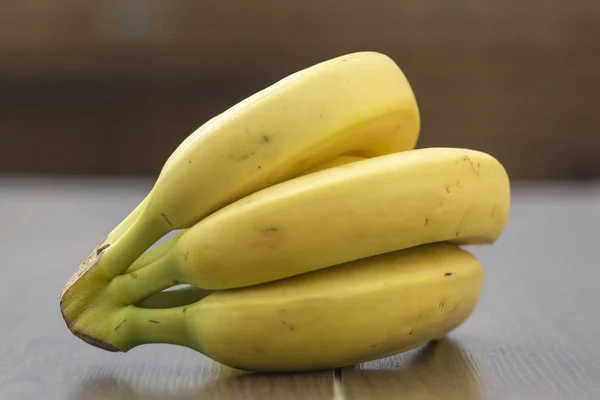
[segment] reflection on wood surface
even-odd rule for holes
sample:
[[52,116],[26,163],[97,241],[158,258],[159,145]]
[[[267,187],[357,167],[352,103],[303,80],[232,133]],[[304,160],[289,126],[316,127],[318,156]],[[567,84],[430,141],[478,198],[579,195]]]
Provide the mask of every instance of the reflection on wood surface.
[[459,342],[448,338],[438,343],[431,343],[418,349],[380,360],[363,364],[357,368],[345,368],[342,373],[343,381],[347,399],[391,399],[400,394],[402,399],[445,399],[468,400],[481,399],[479,371],[474,368],[473,360],[468,360],[462,351]]

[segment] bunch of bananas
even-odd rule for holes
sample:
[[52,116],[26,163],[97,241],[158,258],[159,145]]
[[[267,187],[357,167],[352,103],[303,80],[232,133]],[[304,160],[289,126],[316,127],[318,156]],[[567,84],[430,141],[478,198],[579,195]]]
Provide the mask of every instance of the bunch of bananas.
[[[85,259],[60,295],[61,312],[70,331],[91,345],[107,350],[124,352],[142,344],[165,343],[186,346],[230,367],[254,371],[300,371],[344,366],[395,354],[443,337],[467,319],[477,304],[484,275],[479,261],[459,245],[492,243],[499,238],[507,219],[510,202],[509,179],[503,167],[494,157],[476,150],[452,148],[415,149],[420,129],[420,115],[413,91],[403,72],[388,56],[375,52],[359,52],[328,60],[291,75],[239,103],[199,127],[170,155],[149,195]],[[169,232],[175,232],[169,240],[154,245]]]

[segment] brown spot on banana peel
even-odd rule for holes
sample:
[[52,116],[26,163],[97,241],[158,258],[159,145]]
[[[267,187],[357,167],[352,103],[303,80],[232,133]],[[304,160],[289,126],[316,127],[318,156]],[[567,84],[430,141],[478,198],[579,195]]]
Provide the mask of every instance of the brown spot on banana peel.
[[169,219],[166,214],[162,213],[160,214],[163,218],[168,224],[168,225],[172,227],[173,225],[171,221]]
[[125,318],[120,324],[115,327],[114,331],[116,332],[127,320]]
[[460,231],[463,224],[466,218],[466,212],[462,217],[457,228],[456,232],[456,236],[458,239]]
[[443,275],[446,277],[452,276],[452,272],[447,272]]
[[425,218],[424,221],[424,225],[425,229],[427,226],[428,228],[429,222],[428,218]]
[[283,320],[281,320],[281,323],[289,328],[290,331],[294,331],[295,329],[294,325],[291,324]]
[[154,320],[148,320],[149,323],[153,323],[158,324],[161,322]]
[[236,160],[238,161],[242,161],[248,159],[254,155],[256,153],[253,151],[251,152],[249,152],[243,155],[238,157]]
[[96,255],[100,255],[101,252],[110,246],[110,244],[106,244],[100,247],[96,250]]
[[279,232],[279,228],[275,227],[271,227],[262,230],[262,233],[267,236],[270,236]]
[[472,171],[477,175],[479,176],[480,170],[480,163],[478,162],[476,167],[475,164],[471,159],[469,156],[463,156],[462,159],[465,162],[469,163],[470,166]]

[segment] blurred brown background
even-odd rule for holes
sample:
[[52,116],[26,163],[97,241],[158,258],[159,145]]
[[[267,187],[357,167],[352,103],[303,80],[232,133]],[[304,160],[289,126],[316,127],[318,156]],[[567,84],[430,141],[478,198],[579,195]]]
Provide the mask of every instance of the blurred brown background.
[[254,92],[299,69],[345,53],[363,50],[377,50],[392,56],[409,77],[420,105],[423,125],[419,146],[464,146],[491,152],[505,164],[514,179],[581,179],[600,178],[600,11],[600,0],[561,1],[557,0],[508,1],[464,0],[447,1],[417,0],[402,1],[314,0],[292,1],[260,0],[182,1],[154,0],[0,0],[0,173],[91,174],[156,174],[177,144],[205,120]]

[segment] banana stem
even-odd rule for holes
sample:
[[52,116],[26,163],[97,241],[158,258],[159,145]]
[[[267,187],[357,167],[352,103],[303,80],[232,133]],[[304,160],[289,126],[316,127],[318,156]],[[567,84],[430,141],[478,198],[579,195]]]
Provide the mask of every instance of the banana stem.
[[107,238],[106,243],[112,243],[121,237],[130,227],[137,219],[140,215],[144,209],[147,203],[149,198],[149,193],[126,218],[119,223],[109,234]]
[[133,306],[129,306],[126,312],[122,327],[116,332],[118,342],[127,350],[143,344],[160,343],[178,345],[197,349],[195,345],[196,341],[189,335],[185,321],[186,312],[183,311],[184,307],[168,309],[144,309]]
[[99,256],[97,263],[97,268],[100,268],[106,276],[110,279],[125,272],[134,261],[138,258],[159,239],[172,230],[171,226],[164,221],[161,217],[149,216],[142,211],[142,212],[132,225],[113,243],[103,249]]
[[148,251],[143,254],[129,266],[125,273],[129,273],[141,269],[157,260],[167,254],[170,249],[174,246],[178,239],[183,233],[183,231],[181,231],[165,242],[158,246]]
[[114,300],[121,304],[126,305],[135,304],[161,291],[176,285],[180,284],[177,274],[177,270],[174,268],[169,256],[166,254],[142,268],[122,275],[114,277],[107,285],[106,294]]

